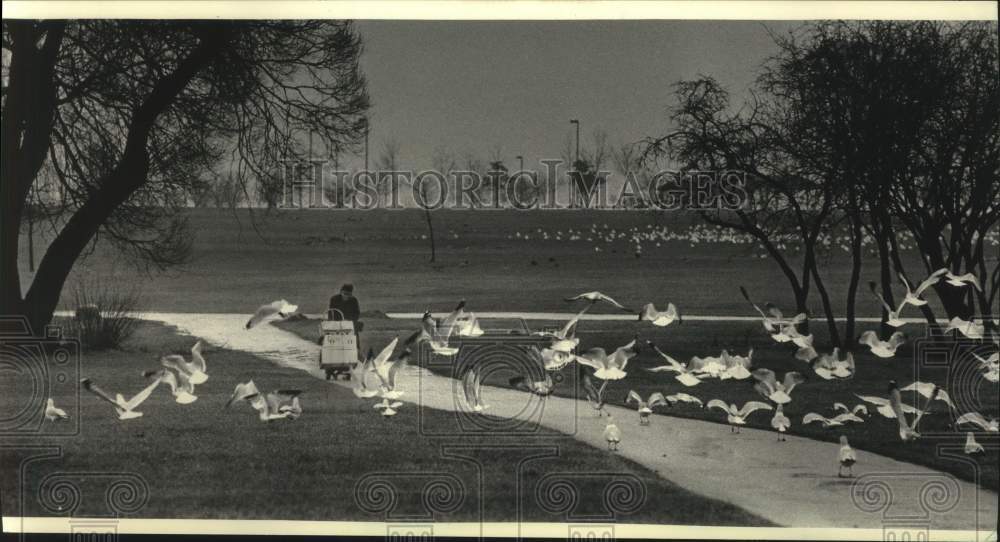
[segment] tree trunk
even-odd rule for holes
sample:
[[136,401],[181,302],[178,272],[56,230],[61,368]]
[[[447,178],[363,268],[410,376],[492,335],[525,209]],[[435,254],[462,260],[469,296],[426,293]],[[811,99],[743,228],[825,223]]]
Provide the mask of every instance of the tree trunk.
[[430,259],[430,263],[434,263],[436,260],[436,251],[434,231],[432,222],[432,218],[429,209],[425,208],[425,218],[427,223],[429,234],[430,246],[431,254]]
[[862,232],[860,222],[859,224],[860,217],[854,216],[851,220],[852,237],[851,242],[852,262],[850,279],[847,296],[846,311],[845,345],[853,346],[856,341],[856,302],[857,292],[860,280],[860,273],[862,265]]

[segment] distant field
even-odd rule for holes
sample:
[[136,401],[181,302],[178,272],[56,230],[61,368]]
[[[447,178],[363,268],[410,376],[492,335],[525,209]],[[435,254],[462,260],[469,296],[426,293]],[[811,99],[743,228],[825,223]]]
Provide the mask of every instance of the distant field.
[[[114,253],[101,246],[74,271],[69,283],[81,276],[102,275],[109,280],[142,281],[146,310],[189,312],[246,312],[265,302],[284,297],[308,312],[321,312],[342,282],[354,282],[364,310],[397,311],[448,310],[458,298],[467,298],[473,310],[566,310],[563,296],[598,288],[633,306],[649,301],[662,305],[670,301],[689,314],[750,315],[752,311],[739,296],[738,285],[744,285],[758,298],[790,308],[792,299],[785,279],[771,260],[757,257],[751,245],[673,241],[646,244],[640,258],[635,257],[632,244],[623,240],[607,243],[596,241],[559,241],[543,239],[539,229],[551,234],[570,229],[587,232],[594,224],[620,230],[653,224],[684,232],[695,217],[685,213],[582,211],[439,211],[432,214],[439,248],[437,262],[429,265],[425,221],[420,211],[339,211],[327,210],[259,212],[256,230],[247,210],[192,209],[188,211],[195,238],[193,259],[189,264],[146,277],[123,265]],[[847,254],[835,249],[824,263],[827,284],[841,313],[849,270]],[[863,286],[859,294],[859,315],[878,316],[878,305]],[[861,283],[877,278],[877,262],[868,258]],[[22,286],[30,284],[26,258],[22,258]],[[820,314],[819,295],[812,295],[813,314]],[[906,254],[914,270],[920,266],[915,253]],[[516,234],[531,234],[530,240],[518,239]]]

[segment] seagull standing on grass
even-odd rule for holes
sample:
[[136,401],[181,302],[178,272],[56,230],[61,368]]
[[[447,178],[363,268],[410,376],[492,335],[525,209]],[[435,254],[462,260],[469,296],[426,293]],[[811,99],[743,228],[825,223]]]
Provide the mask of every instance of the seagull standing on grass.
[[290,304],[286,300],[281,299],[265,305],[260,306],[253,315],[247,322],[245,326],[246,329],[251,329],[265,320],[276,315],[281,318],[286,318],[294,313],[299,306]]
[[844,468],[846,468],[848,472],[847,477],[853,477],[852,467],[856,463],[857,459],[856,454],[849,444],[846,436],[842,435],[840,437],[840,447],[838,455],[839,464],[838,477],[844,477],[843,472]]
[[707,403],[707,408],[716,408],[725,412],[727,416],[727,421],[731,427],[731,432],[739,433],[739,426],[746,425],[746,418],[752,413],[758,410],[765,410],[770,411],[774,409],[768,404],[757,401],[750,401],[744,404],[739,410],[735,404],[728,404],[719,399],[713,399]]
[[645,402],[636,391],[630,390],[626,400],[626,404],[636,403],[639,420],[639,425],[648,425],[650,422],[650,417],[653,412],[653,408],[657,406],[667,406],[667,402],[662,393],[658,392],[652,393]]
[[49,421],[57,421],[69,419],[69,415],[62,409],[55,406],[54,400],[51,398],[47,398],[46,405],[44,412],[45,419]]
[[245,401],[250,404],[253,409],[258,411],[259,418],[263,423],[278,419],[296,419],[303,413],[299,400],[302,390],[284,389],[275,390],[262,395],[252,380],[245,383],[238,384],[226,405],[227,409],[234,402],[240,400]]
[[101,399],[113,405],[118,416],[119,420],[124,420],[137,418],[143,416],[143,412],[138,412],[134,410],[146,400],[160,383],[159,379],[154,381],[131,398],[127,400],[119,393],[113,398],[106,392],[99,387],[89,378],[85,378],[81,380],[82,386],[89,392],[95,395]]

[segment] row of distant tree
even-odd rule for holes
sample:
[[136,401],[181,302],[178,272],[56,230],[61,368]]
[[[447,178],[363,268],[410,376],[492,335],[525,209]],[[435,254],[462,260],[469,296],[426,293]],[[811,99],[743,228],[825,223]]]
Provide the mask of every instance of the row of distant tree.
[[[807,311],[811,295],[818,294],[833,344],[840,347],[855,340],[854,314],[865,260],[862,245],[867,239],[877,246],[877,289],[889,304],[897,307],[902,276],[913,286],[937,268],[975,275],[982,288],[956,288],[941,281],[932,288],[948,318],[985,317],[987,329],[996,329],[1000,280],[997,248],[987,243],[987,232],[996,230],[1000,216],[1000,111],[996,23],[892,22],[825,22],[806,25],[787,35],[773,36],[779,50],[761,70],[748,99],[735,104],[727,91],[711,76],[677,83],[669,121],[674,130],[644,142],[643,155],[647,160],[669,159],[682,168],[747,171],[749,201],[738,211],[701,211],[705,222],[753,236],[776,263],[795,296],[798,311]],[[850,281],[842,303],[849,321],[840,330],[833,318],[843,314],[826,283],[839,266],[827,266],[820,238],[832,232],[850,235]],[[911,234],[922,261],[908,265],[897,243],[902,232]],[[793,237],[801,248],[796,258],[779,248],[778,239]],[[933,310],[927,305],[918,309],[930,324],[938,323]]]
[[[285,185],[283,163],[308,161],[314,143],[334,157],[359,152],[368,130],[368,88],[359,67],[362,40],[349,21],[43,21],[3,20],[4,52],[0,226],[0,305],[7,314],[25,314],[38,331],[50,321],[70,269],[100,241],[109,242],[139,265],[156,269],[186,261],[192,236],[179,209],[193,200],[222,207],[259,197],[272,206]],[[655,168],[746,171],[748,200],[743,209],[700,213],[706,222],[753,236],[773,259],[795,295],[797,309],[806,310],[817,294],[834,344],[848,344],[855,335],[853,316],[865,261],[860,247],[868,239],[877,245],[879,289],[890,304],[899,274],[916,283],[928,271],[942,267],[978,276],[981,290],[934,286],[948,316],[986,315],[994,328],[1000,279],[995,248],[985,245],[985,235],[1000,219],[997,35],[996,23],[884,22],[823,22],[806,24],[788,35],[773,36],[779,50],[762,69],[747,99],[737,103],[711,76],[678,83],[670,100],[669,133],[614,148],[600,132],[583,149],[572,181],[587,189],[603,181],[594,173],[612,165],[621,171],[640,171],[640,185]],[[840,308],[826,287],[831,267],[818,240],[830,232],[847,232],[852,242],[850,284],[844,300],[849,321],[843,330],[833,321]],[[21,226],[44,227],[51,238],[26,289],[22,287],[18,263]],[[434,167],[445,172],[459,166],[503,173],[511,168],[497,156],[481,161],[440,149],[433,158]],[[910,232],[922,257],[920,265],[907,264],[896,241],[901,231]],[[378,159],[380,169],[399,169],[399,146],[389,142]],[[432,260],[436,258],[432,216],[426,215]],[[789,235],[800,240],[794,255],[782,248]],[[576,159],[574,141],[567,139],[563,160]],[[290,133],[311,133],[309,146]],[[935,315],[926,307],[920,309],[932,323]]]

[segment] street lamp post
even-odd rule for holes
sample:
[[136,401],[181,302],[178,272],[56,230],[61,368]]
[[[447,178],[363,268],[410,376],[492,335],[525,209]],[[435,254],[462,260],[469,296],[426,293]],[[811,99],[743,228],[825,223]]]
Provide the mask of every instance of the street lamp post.
[[519,156],[514,157],[519,160],[519,172],[523,172],[524,168],[524,159],[522,155],[517,155]]
[[575,158],[575,162],[579,162],[580,158],[580,152],[579,148],[580,142],[580,123],[578,119],[571,119],[570,123],[576,125],[576,141]]

